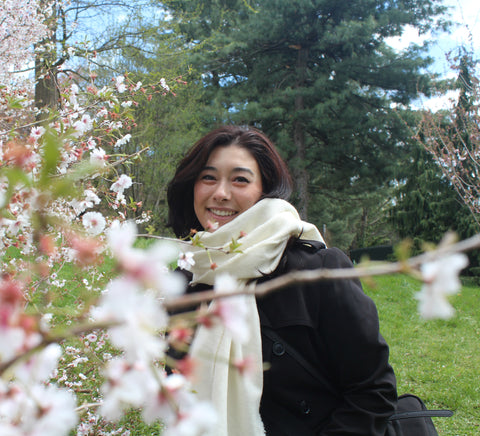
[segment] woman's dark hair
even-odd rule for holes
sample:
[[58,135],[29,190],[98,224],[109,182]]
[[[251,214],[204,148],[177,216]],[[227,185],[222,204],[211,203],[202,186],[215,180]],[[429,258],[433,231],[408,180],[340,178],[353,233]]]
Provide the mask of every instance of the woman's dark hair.
[[177,237],[184,237],[190,234],[191,229],[203,230],[194,211],[194,185],[198,176],[205,166],[211,153],[215,148],[235,145],[247,149],[256,160],[261,174],[263,193],[261,198],[279,198],[287,200],[292,192],[292,181],[287,167],[274,146],[267,136],[258,130],[250,127],[236,126],[223,126],[207,134],[196,143],[178,165],[175,175],[168,186],[167,197],[169,208],[168,226],[172,227]]

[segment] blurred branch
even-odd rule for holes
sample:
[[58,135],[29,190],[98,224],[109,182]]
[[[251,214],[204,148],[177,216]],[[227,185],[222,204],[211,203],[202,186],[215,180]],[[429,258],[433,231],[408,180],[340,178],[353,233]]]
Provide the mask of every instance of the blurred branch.
[[419,265],[436,260],[448,254],[464,252],[480,247],[480,233],[470,238],[454,244],[447,240],[440,244],[436,249],[408,259],[391,263],[369,262],[354,268],[322,269],[298,271],[292,272],[260,284],[254,288],[240,289],[234,292],[222,293],[211,290],[182,296],[165,302],[166,309],[171,311],[194,306],[204,302],[208,302],[216,299],[246,294],[262,297],[274,291],[299,283],[308,283],[326,280],[350,279],[398,273],[412,274],[418,271]]

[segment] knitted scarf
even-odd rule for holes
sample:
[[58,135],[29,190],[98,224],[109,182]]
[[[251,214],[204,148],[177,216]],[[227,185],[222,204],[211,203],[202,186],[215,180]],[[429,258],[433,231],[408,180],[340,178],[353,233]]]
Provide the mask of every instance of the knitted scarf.
[[[263,386],[263,370],[260,324],[254,295],[244,295],[249,312],[250,339],[244,345],[233,341],[228,331],[221,325],[208,328],[202,326],[198,328],[191,348],[191,356],[197,361],[196,374],[193,387],[200,399],[212,402],[218,414],[219,420],[215,431],[208,436],[260,436],[265,434],[259,411],[260,402]],[[290,237],[323,241],[322,237],[315,226],[301,220],[295,208],[286,201],[279,199],[263,199],[231,221],[213,232],[199,232],[198,238],[206,249],[196,246],[192,247],[195,263],[191,270],[193,274],[192,283],[201,283],[213,285],[217,275],[227,273],[243,283],[273,272],[279,263]],[[256,369],[252,374],[244,375],[227,363],[242,360],[248,356],[255,359],[254,364]],[[239,249],[231,252],[230,246],[232,238],[240,243]],[[211,268],[212,262],[216,264],[216,269]]]

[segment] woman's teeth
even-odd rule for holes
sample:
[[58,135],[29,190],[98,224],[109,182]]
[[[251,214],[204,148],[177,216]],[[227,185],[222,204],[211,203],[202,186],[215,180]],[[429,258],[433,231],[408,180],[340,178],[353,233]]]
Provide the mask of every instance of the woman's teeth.
[[233,211],[228,211],[222,210],[210,209],[211,212],[216,215],[224,217],[229,216],[231,216],[235,214],[237,212]]

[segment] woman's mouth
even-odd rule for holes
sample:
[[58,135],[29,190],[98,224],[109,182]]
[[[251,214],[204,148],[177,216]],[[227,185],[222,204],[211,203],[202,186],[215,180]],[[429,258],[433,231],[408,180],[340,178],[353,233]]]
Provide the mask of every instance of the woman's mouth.
[[208,211],[213,214],[220,217],[229,217],[234,215],[238,212],[231,210],[223,210],[211,208],[209,208]]

